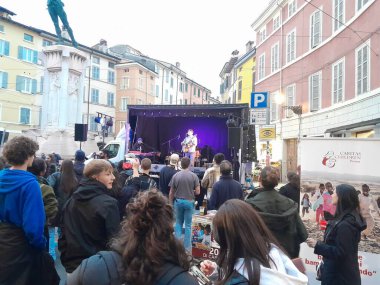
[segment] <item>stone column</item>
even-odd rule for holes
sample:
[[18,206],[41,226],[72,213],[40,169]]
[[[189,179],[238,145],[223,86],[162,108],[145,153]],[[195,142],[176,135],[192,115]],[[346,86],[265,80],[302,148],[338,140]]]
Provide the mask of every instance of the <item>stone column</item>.
[[82,123],[83,114],[82,110],[83,100],[83,92],[85,69],[87,65],[87,59],[84,53],[75,48],[62,45],[56,45],[47,47],[43,50],[45,67],[44,74],[44,88],[42,108],[41,128],[44,132],[65,131],[73,132],[75,123]]

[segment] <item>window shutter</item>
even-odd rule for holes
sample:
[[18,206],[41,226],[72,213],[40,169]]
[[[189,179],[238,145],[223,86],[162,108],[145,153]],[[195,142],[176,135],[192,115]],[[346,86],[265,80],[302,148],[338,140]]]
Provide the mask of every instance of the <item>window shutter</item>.
[[2,85],[1,87],[6,89],[8,85],[8,73],[6,72],[2,72]]
[[37,51],[33,51],[33,63],[36,64],[38,63],[38,52]]
[[4,44],[4,54],[5,56],[9,56],[9,42],[5,41]]
[[23,50],[24,48],[20,46],[18,48],[18,59],[23,60]]
[[20,91],[21,93],[22,89],[23,82],[23,78],[22,76],[18,76],[17,74],[16,79],[16,91]]
[[40,83],[40,92],[42,95],[44,88],[44,76],[41,76]]
[[37,94],[37,80],[36,79],[32,79],[32,92],[30,93],[34,94]]

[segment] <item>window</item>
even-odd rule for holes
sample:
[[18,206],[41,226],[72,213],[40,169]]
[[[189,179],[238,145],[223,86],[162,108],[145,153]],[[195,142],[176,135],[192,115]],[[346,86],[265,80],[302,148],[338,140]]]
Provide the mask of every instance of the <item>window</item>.
[[182,100],[182,99],[178,100],[181,102],[179,102],[181,106],[183,101]]
[[100,58],[95,56],[92,58],[92,63],[96,64],[100,64]]
[[0,88],[2,88],[6,89],[8,86],[8,74],[9,73],[0,71]]
[[141,70],[139,70],[139,74],[142,75],[143,75],[143,71]]
[[185,91],[182,89],[184,89],[183,87],[183,83],[181,82],[179,86],[179,91],[181,92]]
[[127,111],[128,102],[128,98],[124,97],[122,98],[121,99],[121,105],[120,107],[121,111]]
[[166,83],[169,83],[169,71],[167,70],[166,69],[164,73],[166,73]]
[[279,43],[276,43],[271,49],[271,72],[274,72],[278,70],[279,68]]
[[0,25],[0,32],[3,33],[5,32],[4,25]]
[[144,90],[144,78],[139,78],[138,84],[138,88],[141,90]]
[[334,31],[336,31],[343,26],[345,20],[344,17],[344,9],[345,9],[344,5],[345,1],[343,0],[334,0],[333,4],[334,14]]
[[160,88],[159,87],[161,86],[157,85],[156,86],[156,92],[155,93],[156,97],[159,97],[160,95]]
[[332,88],[333,104],[338,103],[343,101],[344,83],[344,75],[345,77],[344,70],[344,60],[342,60],[332,66]]
[[91,89],[91,103],[95,104],[99,104],[99,90],[97,89]]
[[275,121],[278,120],[278,107],[279,107],[275,100],[275,99],[278,95],[277,96],[278,92],[276,92],[271,94],[270,105],[270,119],[271,121]]
[[296,0],[294,0],[288,3],[288,16],[289,18],[295,13],[297,8],[296,5],[296,3],[297,5]]
[[[286,91],[286,105],[289,106],[294,106],[295,104],[295,85],[293,84],[294,85],[287,86]],[[286,117],[292,117],[294,116],[294,112],[292,110],[288,109],[286,111]]]
[[188,83],[185,83],[185,92],[188,92]]
[[112,69],[116,68],[115,67],[115,63],[111,62],[108,62],[108,67]]
[[174,80],[172,76],[170,79],[170,87],[173,88],[174,84]]
[[279,14],[277,15],[273,18],[273,31],[277,30],[280,26],[280,16]]
[[188,100],[186,99],[184,99],[184,104],[187,105],[188,104]]
[[129,88],[129,77],[123,77],[121,80],[120,89],[124,90]]
[[193,95],[196,96],[196,89],[197,88],[193,87]]
[[266,38],[266,28],[263,28],[260,32],[260,36],[261,42],[265,40]]
[[34,94],[38,93],[37,92],[37,80],[22,76],[16,76],[16,91],[19,91],[23,93]]
[[111,107],[115,106],[114,105],[114,93],[110,92],[107,92],[107,105]]
[[265,53],[261,55],[260,55],[259,59],[259,63],[258,78],[260,81],[263,77],[264,79],[265,73]]
[[8,41],[0,40],[0,55],[10,56],[9,55],[9,43]]
[[316,111],[320,109],[321,93],[321,72],[317,72],[309,77],[309,93],[310,107],[310,111]]
[[38,52],[34,50],[27,48],[19,46],[18,49],[18,59],[36,64],[37,64],[38,60]]
[[164,100],[167,102],[169,99],[169,94],[167,88],[165,91],[165,96]]
[[99,80],[100,78],[100,68],[96,66],[92,66],[92,78],[96,80]]
[[[241,79],[238,83],[238,100],[240,101],[242,98],[242,81]],[[206,101],[207,99],[207,93],[206,95]]]
[[369,1],[370,0],[357,0],[357,10],[359,10],[366,5]]
[[30,124],[30,120],[31,110],[29,108],[21,107],[20,110],[20,123],[23,124]]
[[33,42],[33,36],[29,34],[24,33],[24,40],[29,42]]
[[42,45],[44,46],[42,47],[50,46],[54,43],[53,42],[49,40],[43,39]]
[[369,61],[370,63],[369,56],[370,56],[369,51],[369,42],[364,45],[358,49],[356,51],[356,90],[357,95],[360,95],[365,93],[369,91]]
[[201,91],[198,87],[198,98],[200,98],[200,93]]
[[108,83],[114,84],[115,82],[115,75],[114,71],[110,71],[109,69],[108,74]]
[[170,102],[168,103],[173,104],[173,95],[170,95]]
[[90,115],[90,122],[89,131],[96,132],[98,131],[98,124],[95,122],[95,118],[98,116]]
[[286,38],[286,53],[287,63],[291,62],[296,59],[296,31],[295,29],[289,33]]
[[316,10],[311,16],[310,27],[310,45],[311,49],[317,47],[322,41],[322,13],[320,10]]

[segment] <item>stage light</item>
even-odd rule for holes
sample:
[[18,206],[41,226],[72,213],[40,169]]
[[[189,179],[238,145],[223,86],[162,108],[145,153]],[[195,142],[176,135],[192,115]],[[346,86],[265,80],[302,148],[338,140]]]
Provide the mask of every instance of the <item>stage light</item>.
[[227,121],[226,122],[227,127],[237,127],[237,123],[234,118],[233,115],[229,115],[229,117]]

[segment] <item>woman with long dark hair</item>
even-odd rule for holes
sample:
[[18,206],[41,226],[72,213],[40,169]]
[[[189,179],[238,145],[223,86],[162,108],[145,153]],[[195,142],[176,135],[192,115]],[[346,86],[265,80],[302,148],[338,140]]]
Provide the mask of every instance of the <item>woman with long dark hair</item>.
[[366,227],[364,220],[360,214],[359,199],[354,186],[343,184],[336,187],[336,191],[332,196],[332,201],[336,208],[334,219],[328,222],[323,241],[319,241],[309,238],[307,242],[309,246],[314,248],[314,253],[323,256],[323,267],[321,277],[322,285],[360,285],[361,281],[358,262],[358,245],[360,241],[361,233]]
[[247,203],[236,199],[227,201],[220,207],[213,220],[213,232],[215,240],[220,246],[220,252],[216,262],[206,261],[201,264],[202,271],[207,275],[211,275],[218,268],[218,284],[245,284],[254,285],[285,284],[307,284],[308,280],[306,276],[299,272],[291,260],[284,252],[263,221],[256,211]]
[[101,252],[85,260],[81,264],[68,278],[67,285],[74,285],[78,284],[85,285],[128,284],[138,284],[151,285],[155,284],[176,285],[195,285],[199,283],[186,272],[189,268],[189,262],[184,248],[180,241],[174,237],[174,218],[173,209],[167,198],[157,191],[144,191],[132,202],[127,205],[127,217],[118,236],[112,243],[112,251]]
[[75,174],[73,162],[70,160],[63,160],[62,164],[59,172],[56,172],[49,176],[47,180],[49,184],[54,190],[58,203],[58,213],[55,220],[55,226],[59,226],[60,221],[63,207],[66,202],[72,194],[76,189],[78,185],[78,182]]

